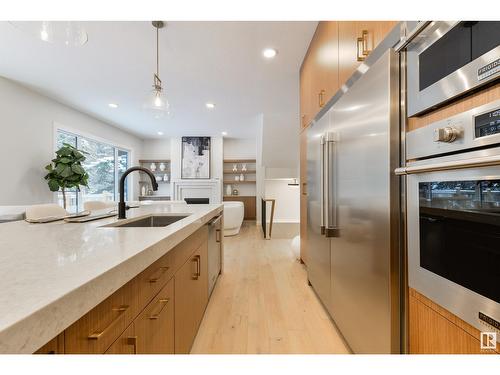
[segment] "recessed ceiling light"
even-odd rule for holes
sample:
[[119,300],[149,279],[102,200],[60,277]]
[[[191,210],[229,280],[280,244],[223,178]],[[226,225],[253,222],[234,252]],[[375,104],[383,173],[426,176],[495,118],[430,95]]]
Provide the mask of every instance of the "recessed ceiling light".
[[161,131],[158,131],[157,134],[161,136],[161,135],[165,134]]
[[224,130],[221,134],[223,135],[221,136],[226,136],[228,133],[225,131]]
[[118,108],[118,104],[114,103],[110,103],[107,105],[111,108],[115,108],[114,109]]
[[213,103],[207,102],[206,104],[206,108],[211,109],[215,109],[215,104]]
[[265,58],[270,59],[274,58],[277,54],[279,52],[275,49],[271,48],[265,48],[262,53]]

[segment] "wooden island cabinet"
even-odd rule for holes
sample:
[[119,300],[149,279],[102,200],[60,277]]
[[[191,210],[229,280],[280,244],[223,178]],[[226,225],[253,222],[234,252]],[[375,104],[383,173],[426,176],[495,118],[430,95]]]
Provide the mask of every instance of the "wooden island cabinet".
[[208,303],[208,227],[203,226],[102,302],[41,348],[35,353],[44,354],[162,354],[189,353]]

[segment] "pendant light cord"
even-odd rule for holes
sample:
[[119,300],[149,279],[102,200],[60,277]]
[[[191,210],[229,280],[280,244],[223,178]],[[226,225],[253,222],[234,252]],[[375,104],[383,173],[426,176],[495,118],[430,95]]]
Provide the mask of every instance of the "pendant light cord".
[[156,27],[156,73],[159,78],[159,29],[160,28]]

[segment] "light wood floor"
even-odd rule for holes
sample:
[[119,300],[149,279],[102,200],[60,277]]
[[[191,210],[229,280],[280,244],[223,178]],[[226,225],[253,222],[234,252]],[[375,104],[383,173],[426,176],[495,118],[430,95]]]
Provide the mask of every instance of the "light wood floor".
[[242,354],[249,353],[348,353],[346,346],[313,291],[308,285],[305,267],[297,260],[299,253],[298,235],[293,240],[289,229],[283,228],[276,229],[279,238],[263,241],[259,227],[250,223],[245,223],[239,236],[225,238],[225,273],[219,277],[191,352],[196,354],[207,353],[225,354],[236,353]]

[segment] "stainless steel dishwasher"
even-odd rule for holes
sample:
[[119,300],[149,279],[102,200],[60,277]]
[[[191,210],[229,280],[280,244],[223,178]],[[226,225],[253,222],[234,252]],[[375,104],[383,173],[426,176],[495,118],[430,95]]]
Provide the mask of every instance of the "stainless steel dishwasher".
[[207,224],[209,229],[208,240],[208,291],[210,296],[212,292],[218,277],[221,271],[221,242],[222,238],[221,233],[221,220],[222,216],[220,215],[215,217]]

